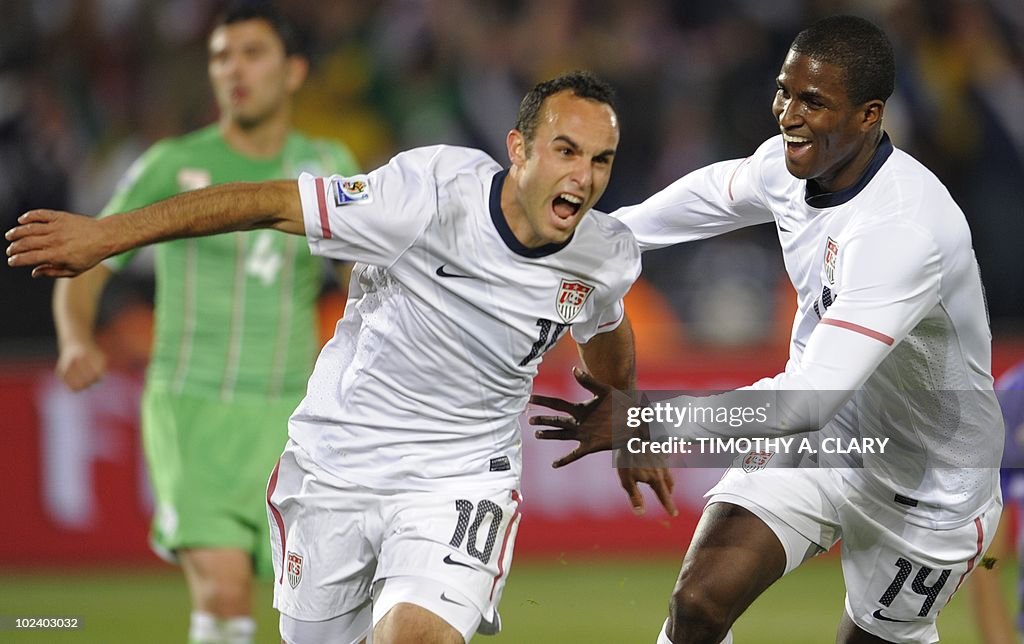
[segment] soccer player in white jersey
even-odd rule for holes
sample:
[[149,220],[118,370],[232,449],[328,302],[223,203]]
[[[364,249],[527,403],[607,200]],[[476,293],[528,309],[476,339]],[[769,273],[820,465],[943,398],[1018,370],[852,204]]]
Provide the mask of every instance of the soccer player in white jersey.
[[[289,443],[270,479],[267,493],[276,567],[275,605],[281,612],[281,635],[286,642],[359,642],[372,631],[375,644],[398,642],[444,643],[468,641],[474,632],[496,632],[501,625],[496,610],[508,572],[519,518],[521,454],[518,423],[543,354],[570,329],[590,372],[624,389],[633,386],[632,337],[621,300],[639,271],[639,248],[626,226],[602,213],[587,214],[607,186],[620,133],[609,87],[588,73],[574,72],[537,85],[523,100],[515,128],[508,135],[509,170],[480,151],[441,145],[407,151],[368,175],[319,177],[255,184],[228,184],[184,194],[136,211],[99,220],[48,211],[30,211],[8,235],[11,266],[37,265],[34,275],[65,276],[77,273],[109,255],[164,239],[264,226],[307,236],[313,254],[356,261],[347,312],[318,359],[306,395],[289,422]],[[636,482],[649,483],[672,514],[671,478],[663,468],[620,470],[620,477],[635,506],[643,508]],[[599,357],[627,354],[613,363]]]
[[[788,412],[736,427],[689,422],[676,429],[651,425],[650,437],[777,437],[811,429],[836,440],[889,439],[884,454],[820,462],[840,467],[780,468],[733,468],[713,490],[684,560],[659,643],[731,642],[730,625],[772,582],[840,539],[847,598],[837,642],[936,642],[935,618],[987,547],[1001,510],[997,468],[1002,448],[1002,425],[990,374],[990,336],[982,287],[965,216],[933,173],[892,144],[882,125],[883,109],[895,83],[892,47],[883,32],[864,19],[839,15],[820,22],[797,35],[778,74],[773,110],[781,131],[747,158],[714,164],[685,176],[641,204],[614,213],[633,230],[643,250],[703,238],[767,221],[776,225],[787,271],[799,296],[789,361],[783,374],[757,382],[744,392],[721,394],[710,402],[730,405],[769,395],[789,405]],[[560,428],[538,431],[542,438],[581,440],[581,445],[556,466],[611,445],[612,421],[607,387],[589,383],[598,396],[586,405],[555,404],[572,417],[537,417],[530,422]],[[696,399],[679,398],[679,407]]]

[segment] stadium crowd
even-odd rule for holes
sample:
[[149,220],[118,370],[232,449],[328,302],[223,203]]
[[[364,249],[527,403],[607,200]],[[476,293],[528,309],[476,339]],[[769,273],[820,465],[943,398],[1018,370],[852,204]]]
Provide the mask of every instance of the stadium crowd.
[[[567,69],[587,66],[617,87],[623,136],[613,180],[599,207],[606,210],[637,201],[690,170],[718,159],[745,156],[777,128],[764,104],[791,33],[816,17],[839,11],[859,12],[886,28],[896,45],[899,86],[886,111],[886,128],[901,147],[935,170],[969,217],[996,333],[1019,331],[1024,321],[1024,266],[1009,239],[1024,237],[1024,126],[1018,116],[1024,108],[1024,8],[1012,0],[863,0],[672,2],[668,0],[339,0],[281,3],[283,11],[302,28],[315,68],[297,102],[297,126],[312,135],[337,137],[349,143],[364,167],[374,167],[401,149],[440,141],[475,146],[502,157],[505,128],[523,91],[537,80]],[[205,62],[205,35],[222,3],[212,0],[124,1],[4,0],[5,29],[0,36],[0,204],[5,229],[29,205],[98,212],[128,165],[154,140],[194,129],[212,120],[214,107],[206,85],[195,73]],[[714,241],[650,254],[644,276],[662,298],[689,340],[729,346],[763,343],[772,332],[762,322],[788,301],[779,295],[783,269],[772,230],[762,227]],[[51,347],[48,283],[31,285],[24,273],[5,271],[0,277],[0,296],[18,298],[24,312],[0,325],[4,353]]]

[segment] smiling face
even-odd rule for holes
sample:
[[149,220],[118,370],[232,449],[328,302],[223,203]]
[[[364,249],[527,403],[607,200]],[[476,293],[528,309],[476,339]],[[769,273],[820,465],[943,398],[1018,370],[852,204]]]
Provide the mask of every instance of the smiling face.
[[790,50],[777,79],[777,90],[772,108],[784,137],[786,167],[793,176],[815,182],[824,192],[834,192],[850,186],[859,178],[870,161],[881,135],[880,125],[884,103],[880,100],[871,100],[859,105],[851,103],[844,82],[843,70],[838,66],[822,62]]
[[267,21],[260,19],[250,19],[220,26],[212,32],[209,43],[209,73],[214,92],[222,117],[245,129],[254,127],[281,113],[285,108],[292,93],[301,85],[305,71],[304,62],[299,58],[285,55],[284,43]]
[[520,130],[511,130],[507,142],[512,166],[502,194],[502,209],[513,233],[519,241],[529,248],[564,242],[570,237],[583,217],[599,199],[608,185],[614,156],[619,140],[619,131],[617,117],[612,107],[599,101],[581,98],[566,90],[553,94],[544,100],[532,141],[528,141]]

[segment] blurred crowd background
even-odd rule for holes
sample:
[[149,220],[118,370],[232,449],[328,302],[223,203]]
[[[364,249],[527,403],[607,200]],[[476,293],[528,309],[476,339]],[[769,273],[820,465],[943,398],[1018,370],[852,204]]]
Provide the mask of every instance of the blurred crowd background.
[[[605,210],[636,202],[690,170],[717,160],[746,156],[777,130],[769,110],[778,69],[793,35],[818,17],[848,11],[874,19],[889,33],[897,52],[897,91],[886,107],[885,124],[895,143],[928,165],[945,183],[970,220],[997,337],[1024,333],[1024,99],[1024,4],[1019,0],[676,0],[289,0],[278,6],[301,27],[314,70],[297,100],[297,124],[309,134],[347,141],[367,170],[408,147],[441,142],[482,147],[500,161],[507,159],[503,143],[523,93],[536,81],[572,68],[590,68],[617,87],[623,136],[611,184],[599,207]],[[223,3],[210,0],[0,0],[0,228],[7,230],[22,211],[40,206],[98,213],[129,164],[156,139],[193,130],[216,119],[206,74],[206,35]],[[696,346],[747,347],[784,343],[793,308],[773,227],[759,227],[716,240],[653,253],[645,258],[644,283],[637,287],[635,315],[649,313],[648,329],[660,341]],[[45,357],[55,353],[49,305],[50,283],[0,267],[0,357]],[[143,267],[112,293],[106,310],[145,310],[149,277]]]

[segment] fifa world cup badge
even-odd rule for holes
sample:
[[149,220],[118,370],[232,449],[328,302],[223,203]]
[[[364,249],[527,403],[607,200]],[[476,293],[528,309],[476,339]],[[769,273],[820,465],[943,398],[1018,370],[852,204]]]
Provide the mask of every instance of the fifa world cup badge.
[[370,191],[369,180],[366,175],[356,175],[352,177],[347,177],[335,178],[333,184],[333,193],[335,205],[340,207],[347,204],[358,203],[368,204],[372,202],[372,195]]

